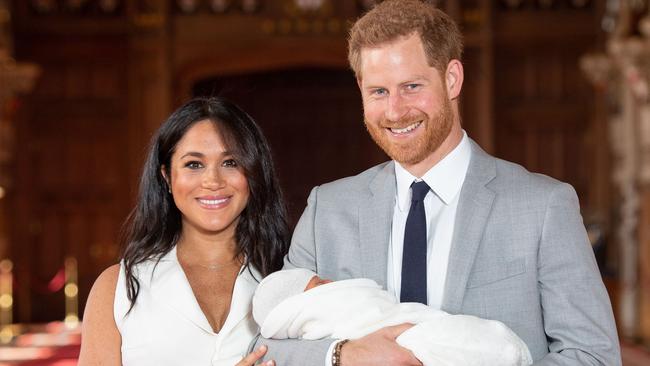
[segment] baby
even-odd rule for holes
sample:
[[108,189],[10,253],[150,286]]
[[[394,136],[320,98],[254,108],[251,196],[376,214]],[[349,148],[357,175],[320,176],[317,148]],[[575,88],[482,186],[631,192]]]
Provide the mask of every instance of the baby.
[[396,338],[397,343],[408,349],[426,366],[443,365],[466,366],[523,366],[532,364],[532,359],[526,344],[513,332],[501,322],[464,315],[452,315],[418,303],[400,303],[371,279],[353,279],[334,282],[319,278],[314,272],[304,269],[291,269],[273,273],[265,278],[259,285],[253,298],[253,317],[259,325],[262,337],[278,339],[304,339],[313,340],[328,337],[339,339],[356,339],[382,328],[403,323],[416,324]]

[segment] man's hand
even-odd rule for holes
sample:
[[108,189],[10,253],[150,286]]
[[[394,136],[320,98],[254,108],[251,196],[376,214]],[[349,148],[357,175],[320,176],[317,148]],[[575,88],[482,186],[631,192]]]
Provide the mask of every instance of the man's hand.
[[402,324],[383,328],[361,338],[347,342],[343,346],[341,350],[341,364],[345,366],[383,365],[402,366],[422,366],[422,364],[409,350],[398,345],[395,340],[400,334],[413,326],[413,324]]

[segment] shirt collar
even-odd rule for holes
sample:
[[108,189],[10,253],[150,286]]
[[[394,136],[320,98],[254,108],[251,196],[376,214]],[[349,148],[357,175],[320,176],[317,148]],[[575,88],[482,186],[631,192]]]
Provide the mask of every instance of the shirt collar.
[[469,164],[471,155],[471,147],[466,132],[463,130],[463,136],[459,144],[446,156],[439,162],[431,168],[419,179],[411,174],[397,162],[395,162],[395,172],[397,184],[397,200],[400,211],[405,211],[410,205],[410,186],[414,180],[424,180],[445,205],[449,205],[458,193],[459,193],[465,178]]

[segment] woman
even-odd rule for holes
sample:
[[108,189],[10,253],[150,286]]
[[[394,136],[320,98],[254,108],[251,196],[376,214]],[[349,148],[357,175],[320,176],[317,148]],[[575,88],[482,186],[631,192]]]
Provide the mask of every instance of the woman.
[[120,264],[112,266],[102,273],[91,290],[84,315],[80,365],[252,365],[267,351],[263,347],[244,357],[258,329],[251,316],[251,297],[260,278],[282,268],[282,259],[288,248],[288,229],[285,210],[267,142],[253,120],[235,105],[219,98],[196,98],[181,107],[163,123],[153,140],[141,179],[138,201],[127,222],[125,234],[126,247]]

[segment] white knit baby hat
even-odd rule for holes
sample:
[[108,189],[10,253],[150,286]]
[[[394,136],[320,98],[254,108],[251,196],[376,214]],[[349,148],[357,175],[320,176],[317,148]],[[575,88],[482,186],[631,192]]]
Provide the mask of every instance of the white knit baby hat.
[[301,268],[283,270],[272,273],[261,281],[256,290],[253,299],[253,316],[258,325],[261,327],[264,321],[273,308],[289,297],[303,293],[308,283],[317,274],[312,271]]

